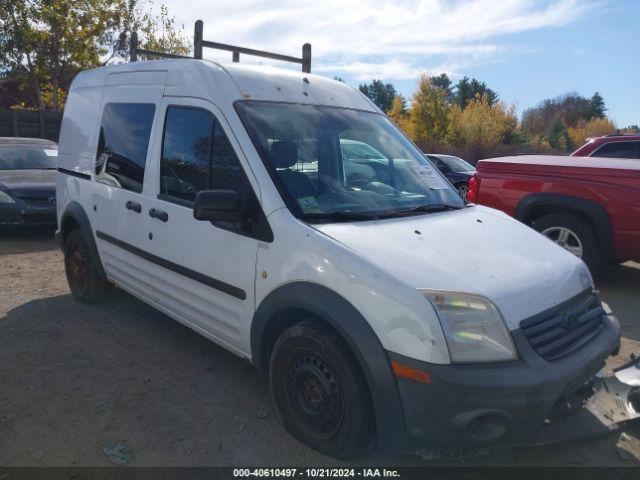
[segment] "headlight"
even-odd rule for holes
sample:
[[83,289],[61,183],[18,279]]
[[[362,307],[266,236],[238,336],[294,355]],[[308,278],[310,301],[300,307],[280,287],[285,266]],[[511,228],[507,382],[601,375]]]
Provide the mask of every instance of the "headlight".
[[4,191],[0,190],[0,204],[5,204],[16,203],[15,199],[9,195],[9,194]]
[[518,356],[511,336],[497,308],[487,299],[477,295],[461,293],[426,290],[420,289],[424,296],[432,303],[438,314],[446,339],[452,363],[490,362],[515,360]]

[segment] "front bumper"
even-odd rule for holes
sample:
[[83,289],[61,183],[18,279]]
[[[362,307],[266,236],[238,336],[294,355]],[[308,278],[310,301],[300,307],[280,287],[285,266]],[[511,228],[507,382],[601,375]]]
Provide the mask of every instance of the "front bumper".
[[56,207],[55,203],[51,205],[37,206],[20,201],[18,203],[12,204],[0,204],[0,225],[15,226],[42,225],[57,225],[56,211]]
[[[601,332],[586,345],[564,358],[551,362],[546,361],[533,351],[520,329],[512,332],[520,360],[501,364],[455,365],[439,365],[423,363],[389,352],[390,359],[428,373],[431,381],[427,384],[400,377],[396,377],[408,434],[415,453],[439,451],[475,451],[498,446],[545,443],[539,433],[572,414],[584,410],[584,403],[591,394],[585,386],[603,366],[607,358],[619,350],[620,328],[617,319],[609,314]],[[553,438],[559,442],[561,435],[551,429]]]

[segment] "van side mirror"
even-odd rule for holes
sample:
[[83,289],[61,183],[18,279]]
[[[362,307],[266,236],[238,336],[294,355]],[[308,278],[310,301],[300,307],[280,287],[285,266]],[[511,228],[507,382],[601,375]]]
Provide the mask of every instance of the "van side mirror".
[[198,220],[227,222],[232,223],[237,223],[243,221],[243,212],[241,208],[240,196],[235,190],[202,190],[197,193],[194,206],[194,218]]

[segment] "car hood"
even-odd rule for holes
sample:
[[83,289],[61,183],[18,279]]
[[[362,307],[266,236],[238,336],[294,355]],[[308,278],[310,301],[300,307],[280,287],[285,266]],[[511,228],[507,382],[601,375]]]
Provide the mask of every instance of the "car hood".
[[485,296],[497,305],[511,330],[518,328],[520,321],[557,305],[593,286],[591,277],[583,262],[538,233],[501,212],[481,206],[472,206],[462,210],[375,221],[313,225],[316,229],[358,253],[411,287],[473,293]]
[[18,195],[23,192],[30,192],[35,191],[48,192],[55,191],[56,174],[56,170],[34,169],[24,169],[22,170],[0,170],[0,186],[4,186]]

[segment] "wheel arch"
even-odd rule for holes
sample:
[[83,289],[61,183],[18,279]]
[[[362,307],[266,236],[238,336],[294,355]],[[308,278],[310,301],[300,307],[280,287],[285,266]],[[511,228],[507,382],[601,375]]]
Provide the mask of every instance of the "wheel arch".
[[526,196],[519,202],[513,216],[527,225],[532,225],[536,219],[550,213],[563,212],[576,214],[590,222],[594,229],[600,250],[605,257],[613,254],[613,236],[611,219],[606,209],[601,205],[593,201],[580,197],[565,194],[553,193],[534,193]]
[[279,287],[273,291],[261,302],[254,315],[251,328],[251,339],[252,361],[258,370],[264,373],[268,371],[269,358],[273,345],[281,332],[290,326],[312,316],[325,323],[340,335],[352,352],[364,375],[371,399],[376,425],[377,442],[380,448],[389,450],[408,443],[402,405],[387,353],[370,325],[358,310],[339,294],[323,286],[309,282],[292,282]]
[[81,204],[75,201],[71,201],[66,207],[60,219],[60,242],[63,249],[66,240],[70,232],[77,229],[81,230],[93,257],[97,259],[96,266],[100,275],[105,276],[105,273],[100,258],[89,218]]

